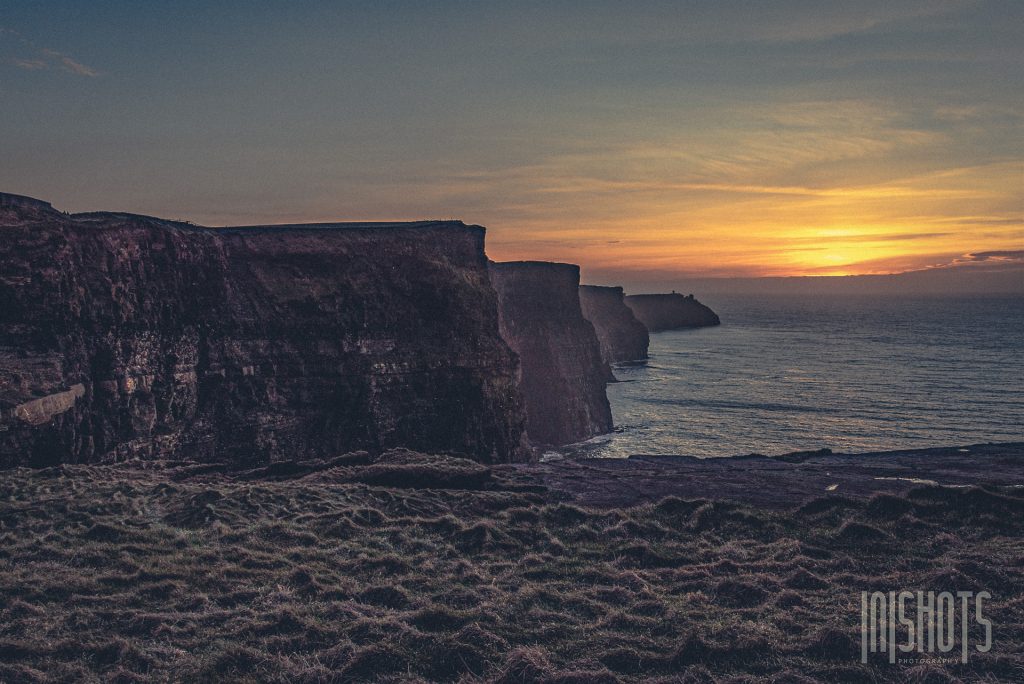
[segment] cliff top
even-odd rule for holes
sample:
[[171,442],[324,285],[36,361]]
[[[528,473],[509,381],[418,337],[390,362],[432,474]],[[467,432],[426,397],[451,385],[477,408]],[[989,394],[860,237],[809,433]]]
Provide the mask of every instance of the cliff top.
[[296,231],[325,230],[370,230],[447,228],[477,230],[481,231],[485,230],[481,225],[467,224],[460,220],[420,220],[422,221],[338,222],[252,225],[212,227],[208,229],[224,233],[246,232],[267,233]]
[[48,210],[53,210],[52,205],[48,202],[30,197],[11,193],[0,192],[0,207],[7,208],[30,208]]
[[625,295],[629,298],[634,299],[647,299],[670,298],[676,297],[683,299],[694,299],[692,294],[685,295],[677,292],[673,292],[669,293],[651,293],[641,294]]
[[511,270],[524,271],[528,270],[543,271],[571,271],[578,274],[580,267],[576,264],[558,262],[538,261],[513,261],[497,262],[491,261],[488,266],[502,270]]
[[602,508],[635,506],[655,502],[667,496],[727,501],[772,509],[790,509],[815,497],[834,497],[836,501],[865,500],[880,493],[902,496],[921,486],[949,486],[948,494],[955,495],[968,486],[996,487],[1024,481],[1024,442],[1012,442],[867,453],[834,453],[827,449],[773,456],[755,454],[725,458],[700,458],[683,455],[635,455],[625,458],[563,459],[536,464],[509,466],[524,477],[519,484],[541,483],[552,493],[575,504]]
[[0,209],[13,212],[14,216],[1,217],[0,223],[14,226],[18,223],[36,221],[54,215],[79,223],[100,223],[118,221],[135,221],[188,230],[213,231],[219,233],[277,233],[299,231],[416,229],[452,228],[484,232],[484,227],[473,224],[467,224],[460,220],[380,221],[329,222],[227,226],[204,226],[185,221],[173,220],[126,212],[114,212],[100,211],[69,214],[56,210],[49,202],[22,195],[0,192]]
[[580,288],[598,294],[607,294],[622,295],[624,292],[623,287],[619,286],[611,286],[585,285],[581,284]]

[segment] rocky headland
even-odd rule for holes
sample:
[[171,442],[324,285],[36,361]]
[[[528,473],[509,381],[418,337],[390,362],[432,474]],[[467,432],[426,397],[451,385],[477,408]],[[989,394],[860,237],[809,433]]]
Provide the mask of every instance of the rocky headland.
[[675,292],[667,294],[651,294],[629,295],[625,297],[625,303],[639,320],[652,332],[683,328],[693,328],[720,325],[720,319],[716,313],[690,295],[685,296]]
[[600,344],[602,359],[609,364],[646,359],[648,355],[649,337],[647,328],[634,315],[631,309],[625,305],[623,289],[619,287],[611,287],[582,285],[579,291],[580,303],[584,317],[593,324]]
[[31,198],[0,194],[0,467],[156,457],[255,464],[401,446],[431,452],[457,452],[485,462],[525,459],[524,417],[515,356],[499,334],[497,298],[488,277],[483,228],[458,222],[362,223],[212,228],[124,213],[65,214]]
[[560,445],[580,441],[612,430],[612,417],[605,389],[611,371],[601,356],[601,349],[593,325],[582,316],[579,292],[579,267],[571,264],[544,262],[491,262],[490,267],[491,278],[498,295],[501,334],[520,358],[520,384],[525,401],[527,434],[532,443],[538,445]]

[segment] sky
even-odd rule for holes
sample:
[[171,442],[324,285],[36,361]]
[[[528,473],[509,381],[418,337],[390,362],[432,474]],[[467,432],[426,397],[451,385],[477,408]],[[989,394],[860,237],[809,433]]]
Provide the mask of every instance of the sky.
[[1009,0],[562,2],[58,2],[0,2],[0,190],[43,198],[69,211],[121,210],[218,225],[311,221],[455,218],[488,226],[488,253],[497,260],[538,259],[580,263],[586,280],[608,284],[722,277],[877,274],[940,268],[1005,270],[1024,267],[1024,2]]

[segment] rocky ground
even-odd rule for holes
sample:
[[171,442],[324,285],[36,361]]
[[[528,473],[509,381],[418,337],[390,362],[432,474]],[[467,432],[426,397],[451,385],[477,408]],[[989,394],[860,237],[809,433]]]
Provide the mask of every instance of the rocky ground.
[[608,507],[631,506],[669,496],[733,501],[773,509],[787,509],[809,497],[826,494],[864,499],[881,492],[903,495],[922,485],[967,486],[971,485],[1024,486],[1024,443],[1008,443],[857,454],[832,453],[828,450],[793,453],[776,457],[753,455],[713,459],[678,456],[634,456],[628,459],[593,459],[565,460],[516,467],[525,475],[566,499],[589,506]]
[[[489,468],[459,459],[394,451],[380,458],[356,453],[327,461],[283,463],[250,472],[179,462],[17,469],[0,473],[0,681],[499,681],[503,682],[756,681],[1022,681],[1024,675],[1024,492],[1014,485],[1024,484],[1024,445],[853,457],[819,454],[712,461],[647,457],[614,462],[560,463]],[[904,589],[989,591],[994,647],[962,664],[889,665],[879,657],[860,663],[860,591]]]

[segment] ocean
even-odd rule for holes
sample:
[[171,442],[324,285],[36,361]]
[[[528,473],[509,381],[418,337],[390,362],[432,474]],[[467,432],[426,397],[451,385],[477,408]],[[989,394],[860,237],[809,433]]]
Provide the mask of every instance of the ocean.
[[851,452],[962,445],[994,441],[1024,441],[1024,298],[981,298],[827,296],[727,296],[700,298],[722,317],[721,327],[652,333],[649,361],[618,366],[614,371],[620,382],[609,385],[608,392],[617,431],[559,452],[578,457],[623,457],[633,454],[682,454],[703,457],[719,457],[753,453],[774,454],[823,448]]

